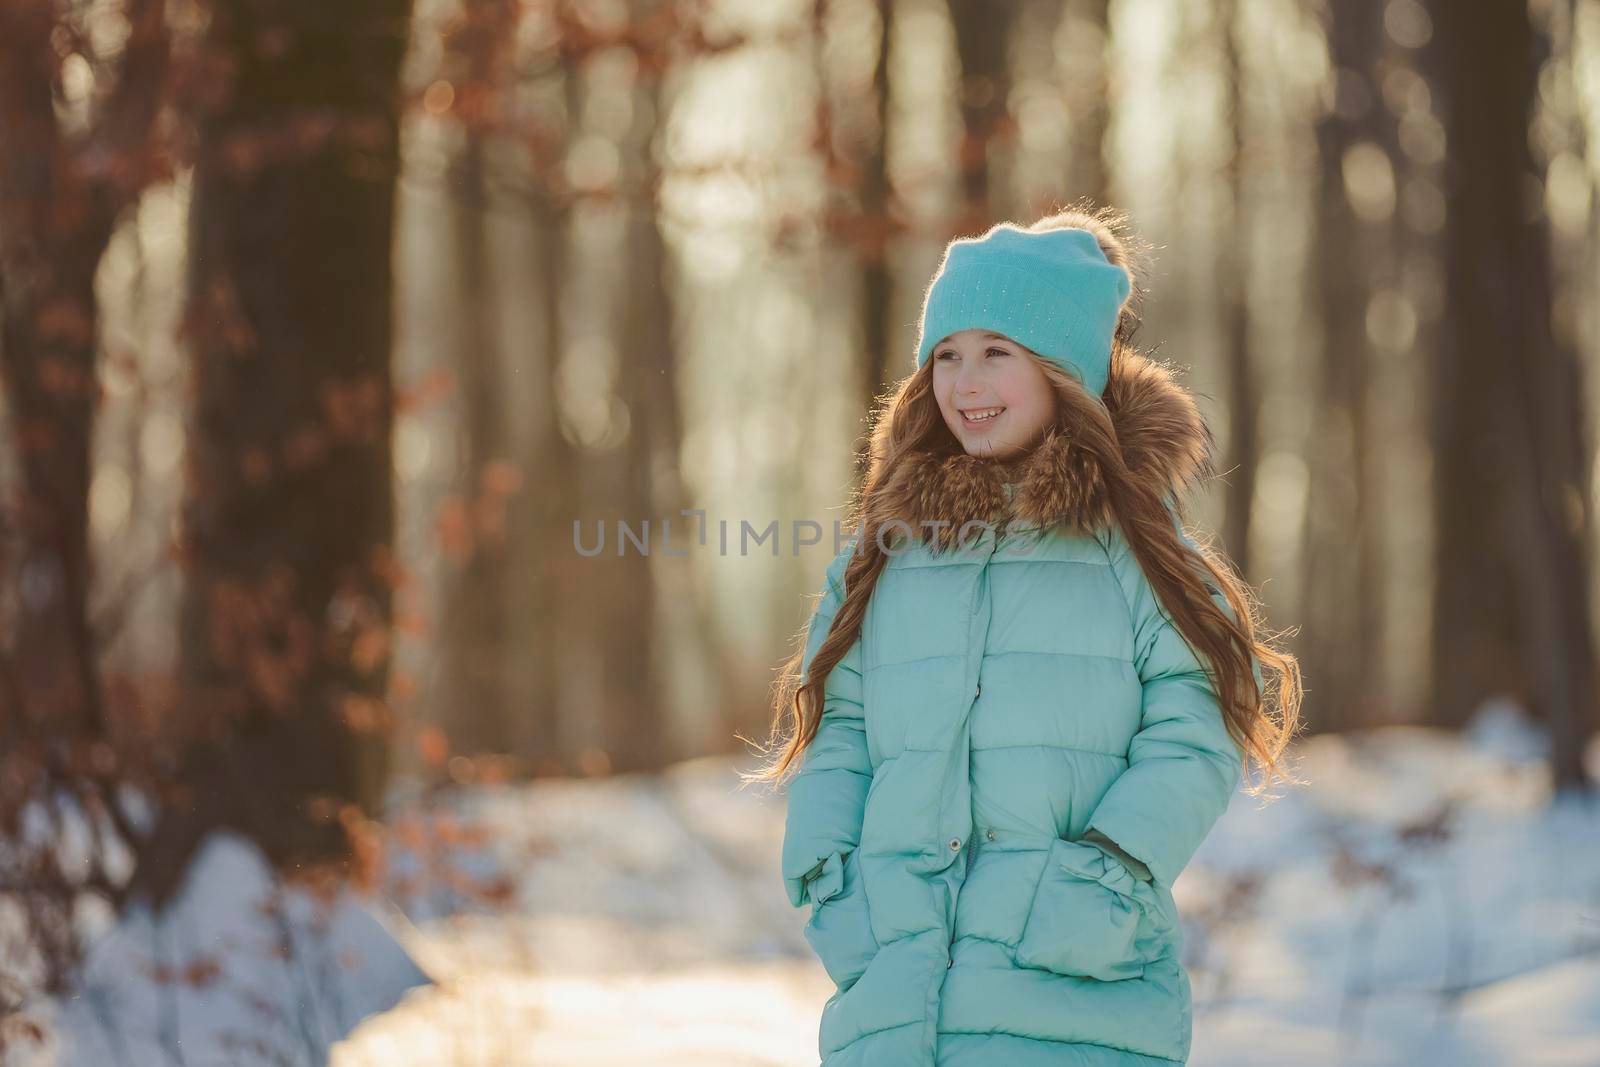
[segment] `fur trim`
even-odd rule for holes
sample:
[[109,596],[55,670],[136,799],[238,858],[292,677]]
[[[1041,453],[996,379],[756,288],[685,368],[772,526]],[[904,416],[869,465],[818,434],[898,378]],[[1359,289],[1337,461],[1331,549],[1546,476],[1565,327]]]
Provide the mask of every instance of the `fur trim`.
[[[976,537],[982,527],[962,531],[963,524],[977,522],[998,529],[1061,525],[1089,535],[1109,526],[1114,518],[1100,464],[1094,455],[1076,444],[1067,428],[1052,426],[1034,449],[1016,460],[1002,461],[960,453],[913,452],[904,458],[882,491],[880,513],[886,522],[903,521],[916,537],[941,551]],[[1125,348],[1114,365],[1103,397],[1129,474],[1157,495],[1178,498],[1210,473],[1213,440],[1192,395],[1178,383],[1168,368]],[[1015,486],[1009,501],[1005,489],[1007,482]]]
[[1105,397],[1126,465],[1134,476],[1154,488],[1179,498],[1212,474],[1213,438],[1191,393],[1176,381],[1170,368],[1127,350],[1119,366],[1114,369]]

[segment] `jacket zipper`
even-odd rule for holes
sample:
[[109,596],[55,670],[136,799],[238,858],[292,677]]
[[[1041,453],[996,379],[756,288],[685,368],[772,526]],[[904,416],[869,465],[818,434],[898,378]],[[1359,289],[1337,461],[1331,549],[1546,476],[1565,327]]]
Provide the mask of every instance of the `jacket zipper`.
[[[969,829],[969,838],[967,846],[967,871],[969,874],[974,861],[978,838],[976,822],[974,820]],[[982,687],[980,681],[976,686],[973,700],[974,704],[981,698]]]

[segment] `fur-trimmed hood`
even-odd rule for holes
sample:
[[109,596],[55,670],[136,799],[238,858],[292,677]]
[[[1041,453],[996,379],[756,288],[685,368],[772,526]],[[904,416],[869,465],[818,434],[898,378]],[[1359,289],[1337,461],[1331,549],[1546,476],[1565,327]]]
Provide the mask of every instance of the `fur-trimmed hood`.
[[[899,463],[874,510],[887,521],[898,520],[940,551],[959,542],[963,525],[977,523],[1016,530],[1059,525],[1091,535],[1114,520],[1099,460],[1075,442],[1069,430],[1058,426],[1050,428],[1034,449],[1018,459],[1003,461],[960,453],[912,452]],[[1125,348],[1115,363],[1103,397],[1125,462],[1132,476],[1158,495],[1179,498],[1211,472],[1213,440],[1194,399],[1165,366]]]

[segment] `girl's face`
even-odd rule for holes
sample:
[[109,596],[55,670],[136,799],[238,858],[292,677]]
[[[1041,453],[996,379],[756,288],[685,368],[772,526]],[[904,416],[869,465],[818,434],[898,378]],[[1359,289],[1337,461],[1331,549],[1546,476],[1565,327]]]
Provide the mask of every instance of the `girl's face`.
[[1055,391],[1035,358],[1021,345],[1003,335],[976,329],[966,329],[945,337],[932,351],[932,387],[945,422],[969,455],[999,459],[1010,458],[1030,449],[1056,417]]

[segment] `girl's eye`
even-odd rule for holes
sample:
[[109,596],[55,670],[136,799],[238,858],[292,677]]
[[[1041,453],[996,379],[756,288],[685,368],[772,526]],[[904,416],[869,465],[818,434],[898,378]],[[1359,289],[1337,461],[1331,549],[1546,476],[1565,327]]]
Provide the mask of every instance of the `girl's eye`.
[[[956,353],[950,350],[946,350],[937,353],[932,357],[936,360],[946,360],[958,358]],[[986,350],[986,355],[991,355],[996,354],[1006,356],[1011,354],[1009,350],[997,347],[993,347]]]

